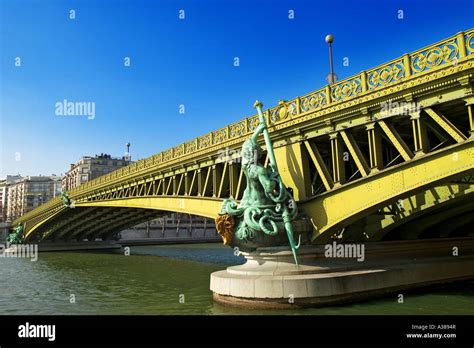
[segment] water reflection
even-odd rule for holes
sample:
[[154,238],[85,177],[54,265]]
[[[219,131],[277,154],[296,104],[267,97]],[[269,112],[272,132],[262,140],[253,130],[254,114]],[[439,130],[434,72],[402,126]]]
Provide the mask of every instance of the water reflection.
[[[125,256],[121,251],[109,252],[71,252],[41,253],[37,262],[32,262],[28,259],[0,259],[0,276],[2,280],[0,295],[0,314],[183,314],[386,314],[473,314],[474,281],[461,283],[438,290],[417,294],[406,294],[404,304],[398,304],[396,296],[355,304],[312,309],[267,311],[257,310],[245,310],[226,307],[213,303],[209,285],[209,274],[233,264],[242,263],[242,259],[233,255],[233,250],[218,244],[194,244],[192,245],[179,245],[132,247],[130,256]],[[184,299],[184,303],[180,303],[180,297]]]

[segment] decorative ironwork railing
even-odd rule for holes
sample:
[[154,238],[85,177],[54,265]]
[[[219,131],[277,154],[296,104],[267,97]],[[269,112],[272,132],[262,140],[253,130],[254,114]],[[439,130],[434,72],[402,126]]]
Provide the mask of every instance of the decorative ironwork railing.
[[[362,94],[386,87],[398,82],[403,81],[413,76],[429,72],[439,67],[449,64],[455,65],[467,57],[474,54],[474,29],[470,29],[421,49],[355,75],[333,84],[288,101],[280,101],[278,105],[264,111],[268,126],[270,126],[311,113],[332,105],[358,97]],[[152,156],[138,161],[126,167],[97,178],[69,191],[71,197],[103,183],[118,179],[156,167],[164,166],[170,162],[233,140],[239,139],[253,131],[258,124],[258,116],[254,115],[244,119]],[[46,209],[60,202],[60,198],[55,198],[40,207]],[[23,217],[29,216],[32,211]]]

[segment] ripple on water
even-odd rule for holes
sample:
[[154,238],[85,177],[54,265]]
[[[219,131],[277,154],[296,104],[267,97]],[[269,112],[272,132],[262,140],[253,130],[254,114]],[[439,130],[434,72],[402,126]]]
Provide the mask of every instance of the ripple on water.
[[[297,310],[258,311],[229,308],[213,303],[209,285],[209,277],[212,272],[223,269],[232,264],[242,263],[242,259],[234,256],[232,249],[216,244],[196,244],[192,245],[180,245],[132,247],[130,256],[125,256],[119,252],[69,252],[41,253],[36,263],[26,259],[10,259],[0,258],[0,276],[2,280],[2,288],[0,298],[0,314],[182,314],[328,314],[474,314],[474,281],[461,283],[439,289],[405,295],[403,304],[399,304],[396,296],[348,305]],[[75,303],[71,303],[71,295],[75,296]]]

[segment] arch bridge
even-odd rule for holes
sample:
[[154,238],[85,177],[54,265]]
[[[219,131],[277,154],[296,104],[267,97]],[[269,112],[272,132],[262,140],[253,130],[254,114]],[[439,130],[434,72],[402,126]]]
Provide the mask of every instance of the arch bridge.
[[[430,238],[465,235],[472,231],[474,202],[474,30],[471,29],[338,82],[291,100],[281,100],[278,105],[264,111],[283,182],[292,189],[300,208],[313,222],[313,243],[323,243],[332,238],[346,241]],[[66,207],[58,196],[14,221],[14,225],[23,224],[27,241],[59,241],[109,239],[125,228],[171,212],[185,213],[212,218],[217,216],[224,198],[240,199],[245,188],[245,180],[240,164],[240,147],[258,125],[257,114],[234,123],[95,179],[67,192],[75,207]]]

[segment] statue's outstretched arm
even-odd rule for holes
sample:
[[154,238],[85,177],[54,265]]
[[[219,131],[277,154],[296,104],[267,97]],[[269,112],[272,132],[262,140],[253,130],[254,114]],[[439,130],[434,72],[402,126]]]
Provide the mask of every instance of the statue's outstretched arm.
[[251,140],[254,145],[258,144],[257,143],[257,140],[259,136],[266,128],[266,124],[264,123],[260,123],[255,130],[251,137]]

